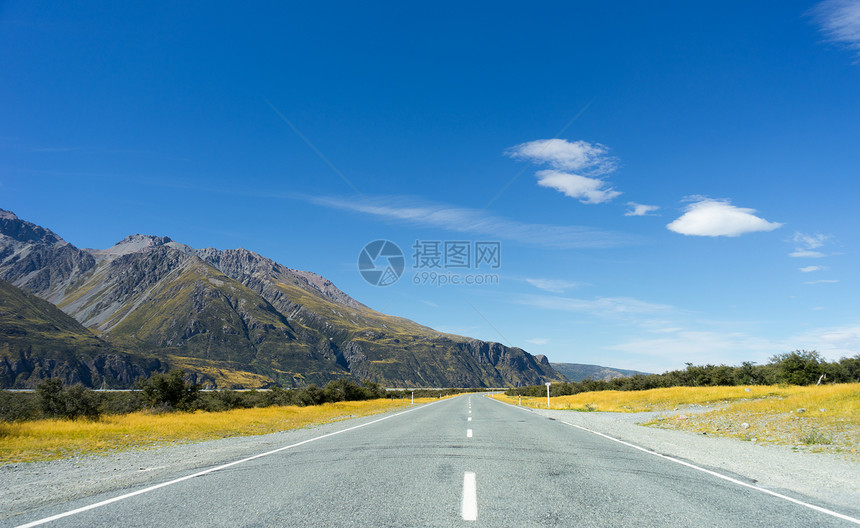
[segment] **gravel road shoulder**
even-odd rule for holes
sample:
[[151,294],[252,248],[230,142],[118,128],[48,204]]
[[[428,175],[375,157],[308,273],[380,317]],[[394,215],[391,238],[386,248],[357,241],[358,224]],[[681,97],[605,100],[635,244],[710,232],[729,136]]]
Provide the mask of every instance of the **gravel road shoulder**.
[[[664,412],[622,413],[532,410],[533,412],[593,430],[666,455],[681,459],[726,475],[753,481],[756,485],[792,496],[801,495],[829,504],[860,513],[860,462],[826,453],[796,452],[789,446],[761,445],[732,438],[705,436],[685,431],[667,430],[637,425],[668,414]],[[684,413],[691,414],[687,408]]]

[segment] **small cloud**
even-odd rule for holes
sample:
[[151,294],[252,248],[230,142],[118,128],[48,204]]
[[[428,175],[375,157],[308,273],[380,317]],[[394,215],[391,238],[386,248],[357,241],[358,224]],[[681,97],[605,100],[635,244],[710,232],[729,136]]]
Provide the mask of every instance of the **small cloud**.
[[525,341],[532,344],[537,345],[544,345],[549,343],[549,339],[547,338],[533,338],[531,339],[526,339]]
[[697,201],[687,206],[684,214],[666,226],[673,232],[686,235],[715,237],[719,236],[734,237],[753,232],[770,231],[782,227],[783,223],[769,222],[762,218],[755,216],[756,211],[752,209],[733,206],[728,200],[718,200],[698,196],[690,198]]
[[860,59],[860,2],[853,0],[827,0],[814,7],[811,13],[822,31],[830,41],[840,43],[857,52]]
[[659,206],[639,204],[635,202],[629,202],[626,204],[632,208],[626,212],[625,211],[625,216],[657,216],[650,213],[658,210],[660,208]]
[[434,307],[438,308],[439,306],[439,305],[430,301],[425,300],[421,300],[422,303],[432,307]]
[[820,258],[828,256],[824,253],[816,250],[824,245],[833,236],[818,233],[814,234],[807,234],[799,232],[795,232],[791,240],[798,246],[795,249],[789,256],[797,258]]
[[793,242],[797,243],[802,247],[808,249],[814,249],[822,247],[828,239],[832,238],[832,236],[818,233],[812,235],[799,232],[795,232],[792,238]]
[[840,282],[839,280],[827,279],[820,279],[822,280],[817,280],[804,282],[804,284],[810,285],[821,284],[836,283]]
[[803,267],[799,268],[800,271],[806,273],[822,270],[827,269],[823,266],[805,266],[807,267]]
[[543,170],[536,173],[539,185],[557,190],[570,197],[575,198],[586,204],[596,204],[608,202],[622,193],[606,187],[607,183],[600,179],[587,177],[555,170]]
[[617,167],[616,159],[608,155],[608,148],[600,144],[581,141],[569,142],[563,139],[545,139],[523,143],[510,148],[504,153],[510,157],[526,160],[536,164],[547,164],[557,169],[575,171],[593,176],[597,176],[613,172]]
[[826,256],[825,254],[817,251],[801,250],[797,250],[789,254],[790,257],[801,258],[821,258]]
[[574,282],[557,279],[555,279],[525,278],[526,282],[542,290],[554,293],[562,293],[568,289],[577,287],[581,284]]
[[607,202],[622,194],[609,187],[602,177],[617,170],[617,159],[608,155],[608,148],[604,145],[582,141],[570,141],[555,138],[538,140],[520,144],[508,149],[505,153],[509,157],[526,160],[538,165],[548,165],[553,169],[543,170],[536,173],[539,185],[555,189],[570,197],[575,198],[586,204],[597,204]]

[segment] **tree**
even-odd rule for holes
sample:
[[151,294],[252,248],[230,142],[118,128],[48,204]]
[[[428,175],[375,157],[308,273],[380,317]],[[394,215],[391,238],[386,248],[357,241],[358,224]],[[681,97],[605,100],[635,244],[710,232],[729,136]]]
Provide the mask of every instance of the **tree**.
[[200,385],[193,383],[187,383],[184,379],[184,371],[175,368],[166,375],[158,373],[139,383],[144,401],[152,408],[162,408],[166,410],[178,410],[189,411],[194,410],[199,396]]
[[815,351],[800,350],[796,350],[789,353],[779,354],[772,357],[771,361],[775,364],[777,373],[778,380],[786,383],[798,385],[807,385],[816,383],[824,372],[824,362],[819,352]]

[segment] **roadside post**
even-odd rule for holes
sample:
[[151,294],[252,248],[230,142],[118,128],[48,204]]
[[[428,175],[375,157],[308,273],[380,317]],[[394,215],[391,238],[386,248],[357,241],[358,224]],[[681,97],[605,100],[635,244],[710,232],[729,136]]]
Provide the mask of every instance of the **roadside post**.
[[545,384],[547,388],[547,403],[548,411],[550,408],[550,387],[551,383],[550,382],[546,382]]
[[412,391],[411,394],[411,405],[414,405],[414,391]]

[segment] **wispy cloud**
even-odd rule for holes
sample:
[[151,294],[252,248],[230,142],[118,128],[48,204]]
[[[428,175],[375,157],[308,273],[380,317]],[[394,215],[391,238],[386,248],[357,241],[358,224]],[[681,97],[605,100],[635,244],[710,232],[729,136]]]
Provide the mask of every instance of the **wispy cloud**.
[[816,5],[811,12],[815,20],[828,40],[842,44],[855,51],[860,59],[860,1],[854,0],[827,0]]
[[580,286],[580,283],[558,279],[527,278],[525,278],[526,282],[542,290],[554,293],[562,293],[566,290]]
[[687,206],[683,215],[666,226],[668,230],[684,235],[718,237],[718,236],[735,237],[752,232],[773,231],[784,224],[768,221],[755,215],[756,210],[734,206],[727,200],[718,200],[700,196],[694,196],[687,199],[695,201]]
[[538,164],[547,164],[556,169],[574,171],[594,177],[613,172],[617,167],[617,159],[608,155],[608,148],[602,144],[577,141],[570,142],[563,139],[543,139],[523,143],[510,148],[505,153],[512,158],[525,160]]
[[827,256],[825,253],[816,250],[826,245],[824,244],[833,236],[819,233],[813,234],[808,234],[799,232],[795,232],[791,240],[796,246],[795,250],[788,255],[797,258],[821,258]]
[[827,269],[823,266],[808,266],[804,267],[798,268],[800,272],[807,273],[822,270]]
[[538,185],[554,189],[585,204],[597,204],[610,201],[622,193],[613,189],[601,178],[617,169],[617,159],[608,155],[608,148],[601,144],[578,141],[571,142],[561,139],[543,139],[520,144],[508,149],[505,154],[516,159],[522,159],[540,165],[548,165],[552,169],[537,171]]
[[525,341],[531,344],[538,345],[544,345],[549,343],[551,341],[547,338],[533,338],[531,339],[526,339]]
[[630,297],[600,297],[593,299],[585,299],[557,296],[525,295],[514,302],[540,308],[559,311],[582,312],[603,316],[641,315],[663,313],[673,310],[671,306],[646,302]]
[[840,280],[830,279],[820,279],[822,280],[817,280],[804,282],[804,284],[810,285],[821,284],[825,284],[838,283],[839,281]]
[[657,216],[652,213],[660,209],[660,206],[650,205],[646,205],[637,203],[631,201],[626,204],[631,208],[626,213],[625,211],[625,216]]
[[601,248],[625,246],[638,242],[632,235],[582,226],[542,224],[531,224],[492,215],[477,209],[422,202],[406,197],[389,196],[385,197],[367,197],[363,202],[332,197],[303,197],[306,201],[330,208],[357,212],[422,227],[438,228],[502,240],[510,240],[533,246],[561,249],[582,248]]

